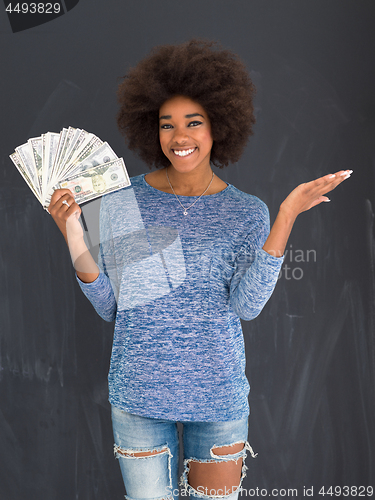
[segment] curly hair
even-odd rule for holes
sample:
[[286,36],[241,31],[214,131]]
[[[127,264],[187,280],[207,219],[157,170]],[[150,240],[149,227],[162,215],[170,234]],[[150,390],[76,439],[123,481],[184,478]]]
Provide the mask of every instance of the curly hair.
[[211,154],[211,163],[220,168],[238,161],[243,152],[249,136],[253,133],[252,127],[255,122],[253,111],[253,98],[255,90],[244,64],[239,60],[238,56],[228,50],[221,49],[216,42],[195,39],[178,45],[165,45],[157,47],[124,77],[118,88],[118,97],[120,108],[117,117],[117,124],[126,139],[129,149],[134,151],[150,166],[162,167],[169,165],[169,161],[162,151],[159,140],[159,110],[163,103],[174,96],[181,95],[192,99],[204,108],[210,120],[213,143]]

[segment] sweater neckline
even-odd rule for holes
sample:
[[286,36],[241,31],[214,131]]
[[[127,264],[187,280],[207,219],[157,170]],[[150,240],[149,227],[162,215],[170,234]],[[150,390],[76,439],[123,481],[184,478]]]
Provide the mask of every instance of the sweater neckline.
[[[155,188],[149,184],[148,183],[145,179],[145,173],[141,174],[142,180],[145,185],[151,190],[162,195],[170,196],[174,197],[175,195],[173,193],[169,193]],[[203,195],[202,198],[211,199],[214,197],[222,195],[230,190],[231,184],[225,181],[227,185],[228,186],[221,191],[208,195]],[[180,198],[186,199],[190,199],[192,200],[200,197],[200,195],[192,196],[177,195],[179,199]]]

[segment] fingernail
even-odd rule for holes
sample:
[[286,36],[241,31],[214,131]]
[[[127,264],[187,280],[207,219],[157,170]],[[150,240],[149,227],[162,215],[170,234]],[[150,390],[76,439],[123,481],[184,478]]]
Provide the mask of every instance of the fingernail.
[[337,176],[334,174],[332,174],[327,177],[329,178],[334,178]]
[[325,199],[324,202],[330,202],[332,200],[328,199]]

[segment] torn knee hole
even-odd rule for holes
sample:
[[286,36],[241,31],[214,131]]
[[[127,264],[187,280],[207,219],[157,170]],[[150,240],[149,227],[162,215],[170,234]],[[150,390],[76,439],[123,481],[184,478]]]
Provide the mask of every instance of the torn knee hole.
[[136,450],[124,449],[116,445],[115,444],[114,449],[115,455],[125,457],[144,457],[151,456],[164,453],[169,452],[168,447],[159,448],[151,450],[138,451]]
[[[185,470],[186,483],[196,491],[200,492],[206,489],[211,492],[210,495],[215,496],[219,495],[219,491],[229,490],[233,493],[238,488],[241,482],[242,473],[243,459],[238,457],[236,460],[227,459],[223,461],[206,461],[202,462],[197,460],[191,460],[188,462],[186,472]],[[211,493],[215,491],[217,493]]]
[[225,491],[235,492],[239,490],[243,479],[246,475],[247,468],[244,462],[248,450],[253,458],[257,456],[247,441],[241,441],[225,446],[220,446],[214,445],[210,450],[211,459],[197,460],[199,459],[188,459],[184,461],[184,471],[181,480],[181,485],[188,491],[192,493],[207,491],[212,492],[209,494],[219,497]]
[[243,465],[243,459],[245,455],[245,442],[239,442],[228,445],[222,446],[214,445],[210,450],[212,459],[201,461],[193,459],[187,461],[187,474],[188,484],[196,490],[200,487],[206,487],[221,490],[224,488],[230,488],[234,491],[238,488],[241,481]]

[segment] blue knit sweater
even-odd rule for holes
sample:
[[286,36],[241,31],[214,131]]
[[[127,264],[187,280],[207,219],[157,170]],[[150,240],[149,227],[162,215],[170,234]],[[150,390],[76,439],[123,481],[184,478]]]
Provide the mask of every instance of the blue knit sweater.
[[[226,421],[246,418],[249,412],[248,401],[249,384],[245,376],[245,351],[240,319],[251,320],[257,316],[273,292],[283,259],[271,256],[261,249],[269,233],[269,216],[267,207],[262,201],[229,185],[222,192],[201,197],[185,216],[175,196],[158,190],[147,184],[143,174],[131,179],[132,185],[101,198],[99,277],[91,284],[78,283],[101,317],[108,321],[116,320],[109,376],[110,403],[130,413],[150,417],[181,421]],[[181,203],[187,207],[198,198],[180,196]]]

